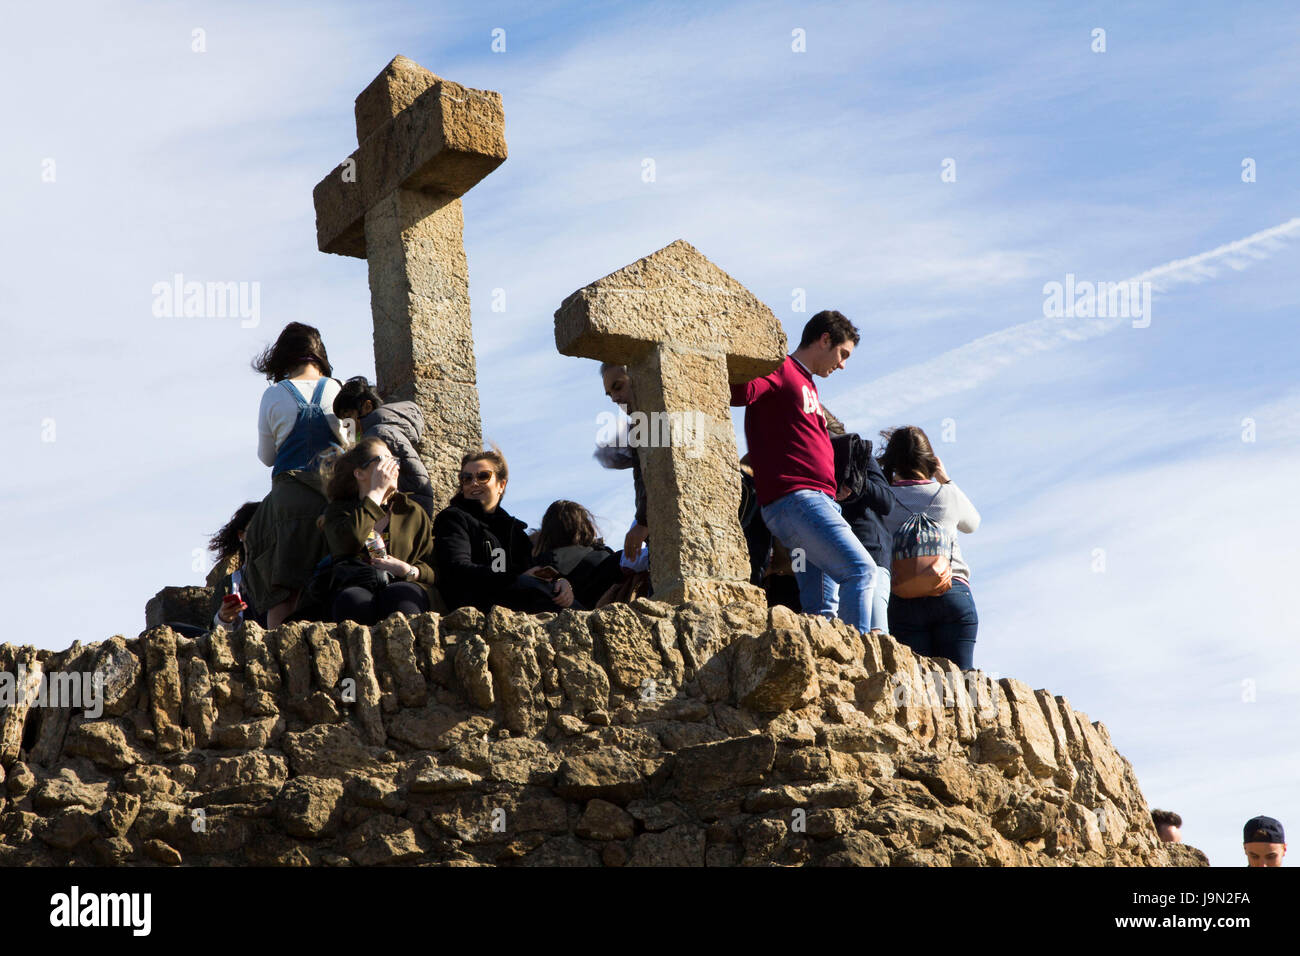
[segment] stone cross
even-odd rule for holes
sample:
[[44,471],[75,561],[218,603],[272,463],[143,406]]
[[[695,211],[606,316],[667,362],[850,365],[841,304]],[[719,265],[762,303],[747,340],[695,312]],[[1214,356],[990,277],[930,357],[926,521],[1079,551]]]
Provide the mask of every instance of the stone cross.
[[481,448],[481,430],[460,197],[505,160],[504,113],[499,93],[468,88],[443,79],[398,55],[355,100],[358,149],[313,189],[320,251],[367,259],[373,318],[377,388],[387,400],[415,400],[424,416],[426,432],[419,449],[433,483],[435,506],[441,508],[455,492],[461,457],[466,450]]
[[786,339],[779,321],[764,304],[690,245],[680,240],[567,296],[555,315],[556,348],[563,354],[627,365],[635,398],[630,432],[635,440],[639,423],[650,447],[639,447],[647,490],[651,573],[655,599],[677,604],[696,600],[716,604],[765,600],[759,590],[749,584],[749,560],[739,521],[740,479],[736,441],[729,410],[729,383],[742,383],[775,370],[786,356]]

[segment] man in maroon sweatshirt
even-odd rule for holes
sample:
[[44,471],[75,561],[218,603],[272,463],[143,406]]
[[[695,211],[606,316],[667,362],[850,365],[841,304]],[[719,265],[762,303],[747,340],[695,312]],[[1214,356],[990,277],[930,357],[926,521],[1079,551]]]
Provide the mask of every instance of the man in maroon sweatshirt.
[[799,348],[773,373],[730,388],[732,406],[746,406],[744,427],[761,515],[771,532],[790,550],[804,612],[840,617],[863,633],[869,632],[876,565],[841,514],[831,442],[813,376],[826,377],[844,366],[860,338],[855,326],[839,311],[820,311],[805,326]]

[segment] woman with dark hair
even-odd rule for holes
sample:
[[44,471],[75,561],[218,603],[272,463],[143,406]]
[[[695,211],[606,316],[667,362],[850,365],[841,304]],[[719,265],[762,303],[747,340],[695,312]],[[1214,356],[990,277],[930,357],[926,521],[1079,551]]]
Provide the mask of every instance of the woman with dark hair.
[[318,469],[320,453],[347,444],[351,437],[329,410],[339,389],[317,328],[295,322],[286,326],[276,341],[251,364],[273,384],[264,391],[259,412],[259,459],[272,468],[272,489],[247,528],[245,574],[258,606],[266,609],[268,627],[275,628],[295,611],[299,597],[326,547],[315,521],[326,505]]
[[240,620],[252,620],[265,625],[265,616],[258,613],[249,601],[244,584],[243,566],[245,562],[244,542],[248,526],[260,503],[249,501],[240,506],[230,520],[210,538],[209,550],[217,555],[217,561],[207,576],[206,585],[215,589],[215,602],[212,624],[228,629]]
[[879,462],[896,503],[884,520],[892,541],[892,593],[889,605],[889,621],[891,634],[920,654],[947,658],[964,670],[972,669],[978,619],[969,583],[970,572],[957,541],[957,532],[972,533],[980,526],[980,515],[965,494],[952,482],[922,429],[910,425],[881,433],[887,444]]
[[398,464],[381,438],[366,438],[326,466],[322,473],[329,502],[321,523],[332,561],[325,571],[331,577],[324,594],[336,622],[350,620],[370,626],[398,611],[411,616],[431,609],[434,582],[432,524],[426,512],[397,488]]
[[579,503],[559,499],[549,506],[544,516],[534,546],[534,555],[539,566],[555,568],[572,585],[575,597],[573,608],[594,609],[603,595],[624,577],[618,554],[604,544],[591,513]]
[[383,440],[399,464],[398,488],[433,516],[433,491],[427,469],[416,450],[424,431],[424,419],[418,405],[412,401],[384,402],[363,375],[346,380],[333,402],[334,415],[341,421],[350,420],[352,433],[359,439],[363,437],[376,437]]
[[459,478],[461,490],[435,518],[433,529],[437,572],[440,591],[450,608],[473,606],[485,612],[495,605],[527,612],[551,611],[572,606],[575,597],[571,584],[551,568],[533,565],[533,547],[524,524],[499,506],[508,482],[508,470],[505,458],[498,449],[468,452],[462,460]]

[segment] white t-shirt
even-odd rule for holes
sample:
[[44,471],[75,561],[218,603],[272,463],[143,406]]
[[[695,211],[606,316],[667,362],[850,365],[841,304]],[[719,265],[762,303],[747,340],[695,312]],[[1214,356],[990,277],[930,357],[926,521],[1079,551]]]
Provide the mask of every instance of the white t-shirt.
[[[259,412],[259,430],[258,456],[264,465],[273,466],[280,446],[291,432],[297,420],[298,405],[281,383],[275,383],[266,389],[262,397]],[[341,444],[346,445],[351,443],[350,422],[342,424],[332,412],[333,402],[342,387],[332,378],[327,380],[323,390],[320,403],[330,428]],[[318,380],[288,380],[309,404]]]

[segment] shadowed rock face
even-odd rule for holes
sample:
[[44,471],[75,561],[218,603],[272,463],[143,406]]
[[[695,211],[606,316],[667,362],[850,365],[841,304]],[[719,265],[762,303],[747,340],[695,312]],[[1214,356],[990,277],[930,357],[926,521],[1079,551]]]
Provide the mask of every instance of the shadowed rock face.
[[1174,856],[1158,841],[1131,765],[1112,747],[1108,733],[1058,696],[916,656],[890,638],[865,640],[841,623],[748,604],[671,606],[641,599],[635,605],[531,617],[502,610],[391,618],[378,626],[293,624],[268,633],[253,624],[190,641],[164,627],[58,653],[0,644],[0,671],[50,674],[98,669],[103,677],[105,712],[94,720],[75,707],[0,706],[0,865],[131,864],[379,865],[1191,865],[1201,861],[1190,848]]

